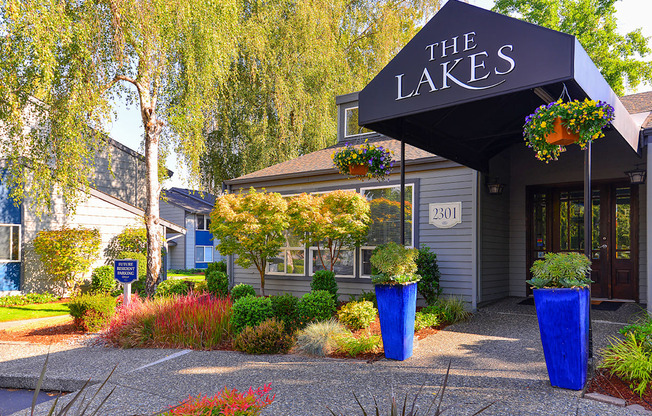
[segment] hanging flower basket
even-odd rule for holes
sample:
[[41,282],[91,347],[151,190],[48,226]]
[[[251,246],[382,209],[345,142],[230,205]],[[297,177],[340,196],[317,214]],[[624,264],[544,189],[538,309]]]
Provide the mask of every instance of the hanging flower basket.
[[375,178],[379,180],[385,179],[391,172],[393,166],[392,151],[385,149],[381,146],[370,145],[366,139],[364,144],[358,147],[353,146],[348,143],[342,148],[333,153],[331,157],[335,166],[341,174],[359,178],[360,180]]
[[534,113],[526,117],[523,134],[528,146],[533,149],[537,158],[547,163],[551,160],[557,160],[561,152],[566,151],[565,146],[576,142],[583,150],[589,142],[605,136],[602,131],[614,118],[614,110],[612,106],[604,102],[585,99],[584,101],[575,100],[565,103],[560,100],[549,104],[540,106]]

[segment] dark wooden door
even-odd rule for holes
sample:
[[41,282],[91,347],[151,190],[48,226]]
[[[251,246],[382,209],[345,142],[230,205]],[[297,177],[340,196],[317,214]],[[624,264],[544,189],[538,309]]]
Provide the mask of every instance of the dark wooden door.
[[[627,299],[638,300],[637,253],[638,189],[627,184],[611,183],[600,183],[593,186],[592,195],[592,281],[592,297],[610,299]],[[528,188],[528,271],[534,261],[542,257],[548,252],[584,252],[584,210],[583,191],[580,184],[576,186],[536,187]]]

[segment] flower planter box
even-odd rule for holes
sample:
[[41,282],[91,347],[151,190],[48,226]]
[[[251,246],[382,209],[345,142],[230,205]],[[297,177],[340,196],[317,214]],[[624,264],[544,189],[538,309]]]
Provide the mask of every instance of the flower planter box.
[[349,171],[350,175],[357,176],[363,176],[367,174],[368,172],[368,167],[369,166],[360,164],[361,165],[349,165]]
[[585,384],[587,375],[590,293],[588,288],[556,288],[554,289],[533,289],[534,297],[541,338],[545,359],[550,381],[553,386],[575,390],[582,390]]
[[546,141],[551,144],[556,145],[560,145],[564,146],[569,145],[575,143],[579,140],[579,134],[570,132],[569,130],[562,125],[561,117],[557,117],[554,122],[554,131],[546,136]]
[[417,282],[408,284],[385,285],[381,284],[375,286],[375,291],[377,300],[385,357],[389,359],[398,360],[402,361],[412,356],[413,350],[414,328],[416,308]]

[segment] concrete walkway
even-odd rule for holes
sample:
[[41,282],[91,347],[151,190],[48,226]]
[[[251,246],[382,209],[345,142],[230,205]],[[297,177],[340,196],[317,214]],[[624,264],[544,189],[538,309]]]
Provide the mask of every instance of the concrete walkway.
[[[401,400],[408,391],[411,398],[424,385],[420,400],[423,415],[425,404],[442,384],[447,364],[452,364],[444,401],[448,415],[470,415],[490,403],[494,404],[481,415],[641,415],[636,411],[583,399],[578,392],[550,387],[540,342],[534,307],[519,304],[520,299],[510,298],[481,309],[470,321],[452,326],[418,343],[414,356],[403,362],[385,360],[369,363],[360,361],[323,359],[294,355],[251,356],[235,352],[213,351],[121,349],[59,345],[51,346],[45,389],[77,390],[86,379],[100,381],[117,365],[106,392],[115,387],[115,391],[100,413],[106,416],[150,414],[197,394],[214,395],[226,386],[244,390],[271,382],[276,399],[262,414],[278,416],[331,415],[326,406],[346,415],[361,414],[353,398],[354,392],[365,406],[372,406],[374,396],[385,406],[392,391]],[[0,387],[33,387],[42,367],[48,346],[4,343],[0,347]],[[608,345],[608,340],[640,307],[629,303],[615,312],[598,311],[593,314],[596,351]],[[44,414],[45,405],[41,405],[39,414]]]

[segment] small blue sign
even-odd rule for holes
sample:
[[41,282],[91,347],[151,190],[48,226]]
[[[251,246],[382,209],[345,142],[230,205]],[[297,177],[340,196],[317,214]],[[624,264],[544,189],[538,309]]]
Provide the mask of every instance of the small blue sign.
[[138,261],[130,259],[125,259],[123,260],[114,260],[114,277],[118,282],[123,283],[132,283],[138,279]]

